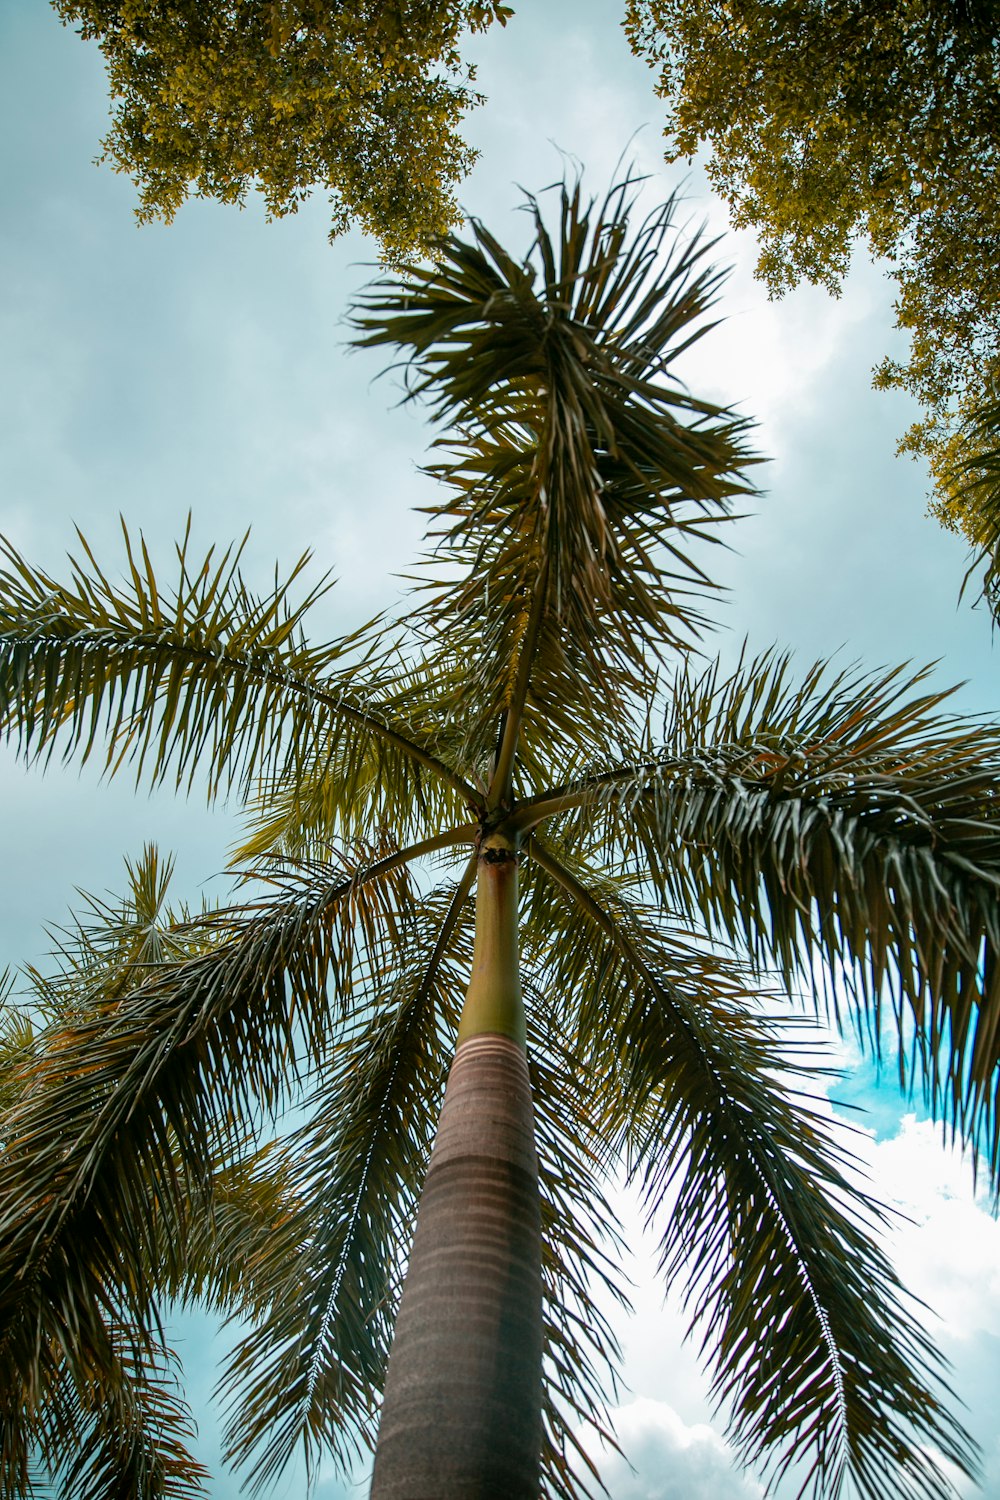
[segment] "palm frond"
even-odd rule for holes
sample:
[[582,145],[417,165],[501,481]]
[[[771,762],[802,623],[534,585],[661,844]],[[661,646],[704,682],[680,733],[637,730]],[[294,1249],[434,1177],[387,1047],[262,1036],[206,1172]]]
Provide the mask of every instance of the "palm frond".
[[[405,850],[371,851],[358,863],[282,870],[273,877],[278,891],[226,912],[211,912],[196,924],[200,937],[215,937],[212,948],[191,960],[157,969],[137,988],[48,1033],[45,1046],[27,1061],[15,1104],[4,1120],[5,1146],[0,1162],[0,1331],[9,1367],[29,1376],[44,1342],[57,1342],[74,1372],[101,1343],[104,1319],[120,1294],[125,1312],[139,1322],[153,1314],[156,1288],[172,1275],[182,1275],[188,1226],[206,1205],[219,1151],[241,1154],[263,1111],[277,1109],[297,1075],[321,1061],[339,1021],[377,985],[414,893],[406,868],[411,859],[456,840],[451,834]],[[164,1244],[173,1245],[178,1267],[161,1263]]]
[[[188,1451],[195,1434],[195,1422],[180,1394],[176,1364],[169,1351],[138,1331],[119,1327],[108,1340],[109,1363],[80,1390],[63,1365],[58,1389],[49,1393],[29,1430],[34,1448],[40,1454],[44,1478],[29,1488],[33,1496],[51,1495],[56,1500],[189,1500],[208,1493],[209,1472]],[[20,1497],[26,1491],[20,1487],[0,1494]]]
[[524,262],[516,262],[476,220],[471,242],[448,238],[432,266],[413,269],[401,283],[378,283],[360,303],[355,319],[362,346],[393,344],[411,353],[414,395],[430,394],[436,416],[449,418],[461,434],[450,459],[432,470],[454,493],[436,508],[445,584],[431,593],[421,612],[430,629],[459,626],[478,640],[468,710],[494,722],[507,709],[516,721],[527,704],[533,729],[542,736],[566,680],[600,695],[599,713],[617,720],[622,690],[641,684],[663,647],[689,641],[700,617],[689,590],[708,581],[688,555],[692,535],[702,536],[705,521],[727,516],[732,497],[748,491],[741,472],[752,459],[742,442],[747,424],[726,410],[693,399],[668,373],[676,359],[702,332],[720,277],[700,264],[707,249],[696,236],[686,248],[667,249],[676,201],[655,210],[630,238],[636,181],[628,177],[598,205],[584,201],[580,185],[562,190],[560,228],[554,240],[534,199],[527,202],[536,238]]
[[[258,778],[295,775],[301,758],[322,745],[334,764],[357,764],[368,783],[375,755],[384,787],[396,789],[398,810],[411,807],[417,767],[436,776],[464,800],[470,791],[459,776],[378,712],[380,649],[370,628],[325,646],[306,645],[302,625],[324,584],[294,604],[290,596],[306,558],[266,598],[255,598],[239,575],[240,547],[199,561],[189,556],[189,534],[178,548],[177,583],[161,589],[143,541],[134,545],[125,530],[127,578],[117,587],[100,568],[82,536],[83,559],[70,559],[71,581],[64,585],[29,565],[8,542],[0,547],[6,565],[0,572],[0,725],[27,756],[51,755],[56,748],[82,761],[106,744],[105,769],[111,774],[127,763],[156,782],[172,773],[179,787],[205,776],[210,796],[227,787],[246,797]],[[357,789],[350,781],[341,788],[343,806],[350,807]],[[346,750],[343,741],[360,739],[363,746]],[[392,674],[392,652],[382,665]]]
[[794,1464],[806,1465],[806,1486],[819,1496],[838,1496],[849,1478],[869,1500],[914,1500],[953,1495],[935,1452],[971,1474],[976,1460],[973,1445],[946,1409],[938,1356],[903,1301],[898,1281],[873,1237],[885,1216],[859,1187],[850,1154],[803,1099],[797,1082],[814,1074],[784,1045],[737,968],[674,932],[666,932],[622,892],[621,882],[572,869],[534,839],[532,856],[574,907],[575,940],[556,949],[556,975],[562,993],[575,995],[584,1047],[606,1105],[603,1123],[610,1146],[624,1150],[661,1240],[661,1268],[668,1281],[680,1280],[695,1325],[702,1330],[702,1353],[714,1367],[714,1393],[731,1409],[733,1433],[748,1457],[779,1478]]
[[839,1022],[846,989],[861,1043],[880,1046],[885,994],[890,997],[902,1071],[924,1082],[931,1103],[960,1138],[982,1152],[995,1182],[1000,1174],[1000,733],[994,725],[939,713],[947,692],[922,690],[925,674],[830,672],[821,663],[795,681],[788,657],[769,655],[747,663],[727,678],[716,667],[701,676],[681,675],[673,685],[662,747],[642,762],[555,790],[524,810],[525,819],[578,802],[575,827],[592,846],[603,837],[654,884],[667,908],[699,913],[710,931],[744,940],[758,968],[777,967],[794,994],[803,980],[820,988]]
[[[238,845],[234,858],[243,861],[278,855],[298,859],[322,858],[329,845],[366,837],[373,827],[391,826],[401,841],[467,816],[467,809],[453,788],[418,762],[407,768],[406,807],[400,804],[401,787],[382,740],[370,735],[344,734],[331,741],[320,737],[312,747],[302,746],[293,776],[284,767],[258,780],[247,802],[248,835]],[[445,650],[438,641],[431,659],[425,653],[398,658],[380,678],[380,708],[389,723],[404,724],[416,743],[443,764],[459,767],[480,798],[485,791],[485,758],[468,735],[461,712],[453,711],[467,691],[469,656],[451,643]]]
[[191,1218],[183,1245],[170,1247],[166,1240],[174,1231],[164,1215],[156,1223],[164,1238],[163,1251],[155,1258],[160,1271],[160,1290],[180,1307],[206,1308],[224,1316],[232,1315],[250,1321],[267,1307],[269,1291],[262,1269],[274,1236],[300,1207],[292,1179],[292,1167],[281,1136],[271,1136],[220,1162],[202,1191],[201,1212]]
[[53,945],[44,968],[30,966],[26,969],[31,1005],[43,1027],[58,1027],[138,988],[158,966],[196,957],[206,947],[207,937],[192,921],[188,905],[172,903],[168,896],[175,861],[149,844],[137,859],[125,858],[126,882],[123,896],[115,898],[78,891],[81,905],[67,925],[47,930]]
[[467,904],[474,868],[455,887],[433,894],[412,911],[403,934],[406,956],[337,1037],[311,1106],[312,1119],[289,1140],[282,1154],[294,1208],[271,1233],[251,1271],[250,1286],[263,1314],[237,1347],[221,1388],[233,1411],[227,1435],[229,1458],[250,1467],[255,1492],[275,1480],[300,1444],[310,1473],[330,1453],[346,1466],[373,1437],[373,1426],[391,1338],[401,1274],[452,1051],[457,998],[461,995],[472,952]]
[[[37,1036],[36,1018],[31,1007],[14,1000],[16,976],[8,967],[0,973],[0,1118],[14,1104],[20,1093],[20,1074],[25,1060],[35,1045]],[[0,1125],[0,1139],[2,1139],[2,1125]]]

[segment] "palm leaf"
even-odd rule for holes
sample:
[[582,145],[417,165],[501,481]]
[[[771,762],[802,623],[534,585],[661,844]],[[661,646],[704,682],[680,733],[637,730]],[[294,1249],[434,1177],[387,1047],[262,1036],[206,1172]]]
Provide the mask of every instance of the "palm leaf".
[[[296,859],[322,859],[330,845],[367,837],[373,827],[392,826],[401,839],[456,821],[466,813],[453,788],[419,762],[405,765],[405,786],[400,787],[396,765],[377,735],[344,734],[331,739],[317,737],[312,747],[301,745],[294,775],[282,767],[258,780],[249,798],[247,810],[248,832],[235,853],[240,861],[281,854]],[[415,742],[440,763],[458,768],[477,793],[465,798],[466,805],[482,798],[487,757],[482,746],[470,741],[461,712],[449,710],[461,703],[468,684],[468,653],[442,648],[439,642],[432,655],[400,656],[380,678],[380,706],[389,722],[406,725]],[[399,808],[403,794],[408,800],[405,815]]]
[[[245,797],[259,777],[296,775],[301,755],[321,743],[334,764],[359,766],[363,786],[371,782],[371,758],[376,755],[383,784],[397,792],[394,810],[404,821],[414,801],[414,768],[424,768],[464,798],[469,791],[461,779],[377,711],[380,653],[369,630],[317,648],[305,644],[302,624],[324,585],[292,604],[290,592],[307,559],[266,597],[255,599],[239,576],[240,548],[197,562],[189,556],[189,536],[178,549],[179,575],[173,589],[161,590],[143,542],[136,549],[125,531],[127,579],[117,588],[99,567],[83,538],[84,559],[70,559],[72,582],[64,585],[32,567],[6,542],[1,548],[7,567],[0,572],[0,726],[17,737],[25,755],[51,754],[59,742],[64,755],[86,760],[100,743],[107,743],[105,767],[110,774],[128,762],[155,781],[172,772],[179,787],[204,774],[211,794],[231,786]],[[341,789],[342,805],[350,807],[359,788],[350,777]],[[361,739],[361,748],[344,748],[346,738]]]
[[[43,1454],[43,1480],[30,1486],[32,1495],[48,1494],[57,1500],[185,1500],[207,1493],[208,1472],[190,1453],[187,1446],[195,1437],[195,1423],[178,1390],[178,1376],[171,1353],[134,1330],[121,1328],[109,1338],[109,1363],[81,1389],[70,1380],[65,1366],[60,1369],[61,1379],[31,1424],[30,1433],[35,1451]],[[20,1485],[0,1492],[11,1497],[24,1493]]]
[[37,1027],[31,1008],[21,1004],[12,998],[17,977],[8,969],[0,972],[0,1119],[16,1100],[20,1091],[19,1077],[26,1057],[30,1055],[36,1041]]
[[860,1040],[879,1048],[886,992],[890,997],[902,1068],[925,1082],[930,1101],[960,1137],[982,1151],[994,1180],[1000,1176],[1000,780],[1000,735],[995,726],[939,713],[947,693],[920,691],[924,675],[832,673],[819,664],[795,682],[787,656],[765,656],[724,677],[716,667],[698,677],[682,674],[672,687],[663,745],[640,762],[555,789],[524,809],[524,819],[577,804],[576,826],[592,847],[610,842],[654,884],[667,908],[699,912],[710,931],[743,938],[757,967],[777,966],[792,994],[804,979],[823,987],[838,1021],[846,983]]
[[[182,1274],[188,1226],[209,1203],[218,1152],[241,1152],[262,1110],[278,1110],[303,1063],[312,1069],[323,1056],[339,1019],[384,969],[386,943],[396,936],[413,892],[405,871],[408,860],[455,840],[452,834],[406,850],[392,850],[351,865],[281,871],[277,892],[225,913],[211,912],[196,924],[200,940],[215,939],[207,953],[153,972],[138,988],[90,1009],[46,1038],[46,1045],[26,1063],[15,1105],[5,1118],[5,1148],[0,1164],[4,1208],[0,1214],[0,1320],[9,1366],[28,1378],[44,1342],[57,1343],[66,1359],[85,1367],[89,1349],[102,1347],[104,1321],[123,1296],[126,1310],[139,1323],[153,1314],[155,1287]],[[178,1262],[161,1261],[166,1242]]]
[[566,679],[600,694],[600,711],[618,720],[621,690],[642,683],[663,646],[689,640],[699,613],[683,596],[684,582],[707,582],[685,551],[700,518],[725,517],[732,497],[747,490],[739,471],[751,460],[742,443],[746,423],[662,380],[674,360],[701,332],[719,277],[699,265],[706,249],[696,239],[675,254],[665,249],[675,209],[673,199],[628,237],[635,182],[627,179],[598,206],[584,202],[579,184],[562,192],[559,239],[551,239],[535,200],[528,200],[536,238],[524,262],[515,262],[475,220],[472,242],[447,239],[432,266],[413,270],[401,284],[376,284],[361,303],[355,319],[363,346],[395,344],[413,353],[413,394],[433,393],[433,408],[463,433],[450,460],[433,471],[455,493],[439,507],[446,581],[422,608],[429,628],[460,627],[479,643],[468,711],[493,722],[508,711],[507,747],[501,749],[501,781],[509,778],[516,722],[527,704],[532,730],[544,741],[552,708]]
[[30,965],[26,970],[32,1011],[46,1029],[57,1028],[138,988],[155,968],[194,957],[206,947],[206,937],[192,921],[188,906],[171,904],[169,890],[174,864],[173,857],[163,857],[155,845],[147,845],[137,860],[125,859],[126,885],[123,896],[115,900],[80,891],[81,909],[65,927],[48,929],[53,946],[44,970]]
[[674,932],[666,933],[610,878],[575,872],[535,840],[532,856],[575,908],[576,941],[559,946],[555,960],[560,993],[575,996],[584,1050],[605,1102],[603,1126],[609,1146],[626,1152],[631,1177],[641,1183],[650,1220],[661,1232],[661,1268],[669,1283],[679,1279],[714,1374],[714,1394],[731,1409],[733,1433],[751,1462],[767,1461],[776,1479],[803,1462],[816,1495],[837,1497],[849,1478],[871,1500],[911,1500],[951,1494],[951,1486],[932,1454],[937,1450],[967,1474],[974,1470],[975,1449],[944,1406],[938,1355],[902,1300],[898,1281],[872,1235],[885,1217],[858,1185],[853,1162],[796,1087],[815,1070],[799,1063],[735,968]]

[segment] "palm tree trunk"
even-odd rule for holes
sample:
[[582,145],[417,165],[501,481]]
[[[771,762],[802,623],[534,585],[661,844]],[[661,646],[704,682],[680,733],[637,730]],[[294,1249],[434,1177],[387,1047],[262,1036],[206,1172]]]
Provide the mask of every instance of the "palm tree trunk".
[[541,1249],[537,1162],[518,970],[516,850],[494,834],[480,849],[473,970],[421,1203],[388,1370],[371,1495],[378,1500],[538,1500],[542,1430]]

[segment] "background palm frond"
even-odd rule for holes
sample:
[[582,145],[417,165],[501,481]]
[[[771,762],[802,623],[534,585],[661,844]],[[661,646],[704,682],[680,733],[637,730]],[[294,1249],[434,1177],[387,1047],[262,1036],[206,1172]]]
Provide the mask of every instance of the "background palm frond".
[[49,1028],[63,1025],[137,989],[158,967],[191,959],[209,947],[210,939],[192,919],[186,903],[174,904],[168,896],[175,860],[162,856],[156,846],[146,845],[138,859],[125,858],[126,886],[120,899],[79,891],[81,907],[66,927],[48,929],[53,946],[45,970],[29,966],[30,998],[35,1015]]
[[[33,1449],[31,1467],[42,1468],[41,1476],[31,1478],[31,1495],[59,1500],[189,1500],[208,1493],[209,1472],[188,1452],[196,1432],[193,1416],[181,1396],[177,1368],[170,1352],[143,1332],[119,1326],[109,1335],[106,1367],[94,1371],[83,1389],[70,1378],[66,1364],[60,1365],[55,1389],[47,1391],[27,1431]],[[0,1493],[13,1498],[25,1492],[20,1484]]]
[[284,868],[275,874],[276,891],[228,911],[208,913],[192,926],[208,950],[181,963],[155,968],[123,996],[117,966],[107,970],[111,996],[50,1030],[16,1078],[16,1102],[5,1118],[0,1174],[4,1205],[0,1215],[0,1325],[9,1367],[27,1378],[44,1343],[56,1341],[76,1378],[92,1347],[102,1346],[104,1322],[116,1287],[124,1302],[122,1313],[140,1323],[154,1315],[156,1288],[183,1274],[185,1243],[200,1212],[211,1208],[212,1180],[220,1153],[241,1156],[265,1112],[279,1109],[295,1079],[324,1057],[336,1024],[378,984],[415,895],[405,864],[413,851],[368,852],[354,865]]

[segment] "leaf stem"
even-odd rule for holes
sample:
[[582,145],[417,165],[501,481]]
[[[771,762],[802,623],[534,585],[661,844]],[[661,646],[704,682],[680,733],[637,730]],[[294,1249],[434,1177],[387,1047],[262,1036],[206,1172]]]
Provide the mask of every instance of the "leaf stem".
[[549,568],[548,558],[544,557],[538,569],[529,617],[522,638],[511,702],[507,709],[501,742],[497,754],[495,768],[487,793],[486,805],[489,812],[510,801],[513,769],[519,735],[537,644],[545,609]]
[[[220,654],[183,643],[166,641],[160,636],[145,639],[140,635],[108,640],[109,630],[94,631],[93,646],[112,657],[118,652],[140,656],[145,649],[204,664],[218,672],[220,662],[225,662],[233,671],[258,682],[280,684],[292,695],[306,698],[333,710],[347,720],[364,728],[411,760],[427,768],[453,788],[468,806],[478,808],[481,804],[481,794],[436,756],[386,724],[374,715],[349,703],[343,696],[293,676],[289,671],[258,666],[231,653]],[[46,652],[54,647],[61,654],[64,647],[85,651],[90,643],[82,642],[78,633],[69,643],[58,637],[47,639],[34,634],[20,643],[33,649],[39,646]]]
[[652,772],[662,768],[665,762],[651,761],[621,767],[597,774],[575,784],[571,783],[548,789],[520,802],[506,825],[518,834],[528,833],[546,819],[562,812],[583,806],[600,790],[631,779],[645,771]]

